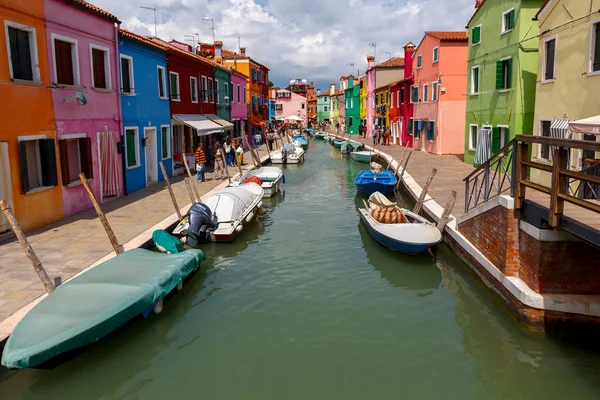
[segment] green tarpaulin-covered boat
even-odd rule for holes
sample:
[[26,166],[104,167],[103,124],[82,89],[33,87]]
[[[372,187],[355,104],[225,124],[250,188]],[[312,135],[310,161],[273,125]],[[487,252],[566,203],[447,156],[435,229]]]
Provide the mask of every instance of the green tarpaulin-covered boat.
[[178,254],[162,254],[143,249],[133,249],[109,260],[68,281],[59,287],[40,302],[21,320],[7,341],[2,357],[2,364],[8,368],[19,369],[39,366],[59,356],[93,343],[109,334],[128,321],[150,309],[176,287],[186,277],[196,269],[205,258],[204,254],[199,250],[191,249]]

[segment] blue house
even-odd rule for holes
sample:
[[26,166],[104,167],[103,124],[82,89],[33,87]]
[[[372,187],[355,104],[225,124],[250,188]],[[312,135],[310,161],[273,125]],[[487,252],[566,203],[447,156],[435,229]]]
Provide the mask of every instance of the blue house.
[[173,167],[172,160],[172,132],[168,86],[167,49],[155,42],[126,30],[119,29],[119,67],[121,88],[128,88],[127,92],[121,91],[121,104],[124,141],[123,154],[125,177],[125,190],[127,194],[164,180],[159,163],[162,161],[168,176],[172,176]]
[[275,114],[275,101],[271,99],[268,100],[269,104],[269,122],[272,122],[276,115]]

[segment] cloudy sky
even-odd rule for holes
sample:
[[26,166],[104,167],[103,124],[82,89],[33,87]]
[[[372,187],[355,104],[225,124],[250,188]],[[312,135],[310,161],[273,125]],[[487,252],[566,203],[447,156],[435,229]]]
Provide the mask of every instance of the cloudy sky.
[[247,54],[271,69],[270,79],[277,85],[286,86],[290,78],[305,78],[314,82],[317,87],[327,87],[330,81],[339,81],[339,76],[366,69],[366,56],[375,52],[368,44],[376,42],[377,61],[383,61],[391,56],[402,56],[402,47],[410,41],[418,44],[425,30],[463,30],[474,10],[475,0],[113,0],[87,0],[114,14],[122,21],[122,26],[140,34],[149,35],[154,33],[153,11],[139,8],[144,6],[157,8],[157,36],[167,40],[174,39],[182,41],[193,33],[198,33],[202,42],[212,42],[211,22],[202,18],[213,18],[216,31],[216,39],[224,42],[225,49],[238,50],[238,36],[243,47],[247,47]]

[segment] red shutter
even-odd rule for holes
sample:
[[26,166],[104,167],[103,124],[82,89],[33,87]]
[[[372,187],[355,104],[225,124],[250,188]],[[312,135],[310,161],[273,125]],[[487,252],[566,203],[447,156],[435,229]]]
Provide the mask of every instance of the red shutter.
[[92,51],[93,73],[94,81],[94,87],[106,89],[107,87],[106,80],[105,59],[105,55],[104,51],[97,49],[93,48]]
[[73,66],[72,47],[71,43],[55,39],[54,41],[55,49],[56,75],[56,81],[58,84],[69,85],[75,85]]
[[68,155],[67,140],[59,140],[59,153],[60,167],[62,182],[64,186],[68,185],[70,182],[70,178],[68,162]]
[[91,139],[88,137],[79,139],[81,166],[82,171],[87,179],[93,179],[93,167],[92,150]]

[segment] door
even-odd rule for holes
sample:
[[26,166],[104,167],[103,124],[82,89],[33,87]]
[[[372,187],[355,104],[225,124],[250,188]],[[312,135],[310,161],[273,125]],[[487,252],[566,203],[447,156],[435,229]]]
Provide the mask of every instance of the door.
[[146,185],[148,186],[154,184],[158,182],[158,175],[157,136],[157,132],[155,127],[144,127],[145,148],[146,166],[145,164],[146,180]]
[[110,199],[119,197],[120,191],[120,180],[121,176],[119,155],[117,149],[118,136],[116,132],[112,131],[98,132],[98,151],[100,163],[100,182],[101,186],[100,193],[100,201],[103,202]]
[[[10,171],[10,166],[8,152],[8,142],[0,142],[0,200],[5,200],[11,208],[13,207],[12,190]],[[7,221],[3,212],[0,212],[0,233],[10,230],[10,226]]]

